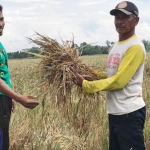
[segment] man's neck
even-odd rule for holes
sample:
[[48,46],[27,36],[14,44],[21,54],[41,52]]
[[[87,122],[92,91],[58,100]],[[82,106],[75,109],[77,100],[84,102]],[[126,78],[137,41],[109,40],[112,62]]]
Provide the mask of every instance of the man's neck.
[[122,35],[119,34],[119,41],[123,41],[126,40],[135,34],[134,30],[133,32],[124,34]]

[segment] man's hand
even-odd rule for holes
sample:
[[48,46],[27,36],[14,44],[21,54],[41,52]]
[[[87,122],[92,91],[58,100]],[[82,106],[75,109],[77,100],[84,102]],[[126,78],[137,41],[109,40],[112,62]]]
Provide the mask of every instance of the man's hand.
[[12,100],[12,108],[11,112],[14,113],[15,111],[16,105],[14,100]]
[[33,101],[29,99],[35,99],[36,97],[37,96],[23,95],[19,95],[17,99],[15,100],[25,107],[30,109],[34,109],[35,107],[39,105],[39,102]]
[[77,73],[76,75],[76,79],[74,81],[75,84],[81,87],[82,87],[82,84],[84,79],[81,75]]
[[32,109],[39,105],[39,102],[33,101],[29,99],[35,99],[36,97],[37,96],[23,95],[19,95],[10,88],[0,77],[0,91],[7,96],[11,98],[17,102],[18,102],[22,105],[27,108]]

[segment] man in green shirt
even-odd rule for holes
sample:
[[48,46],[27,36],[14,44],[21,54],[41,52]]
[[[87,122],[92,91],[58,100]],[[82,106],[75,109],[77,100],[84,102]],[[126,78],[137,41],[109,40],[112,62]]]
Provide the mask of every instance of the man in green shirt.
[[[39,103],[35,101],[31,101],[30,99],[32,99],[36,98],[35,96],[25,95],[20,95],[15,92],[12,90],[12,86],[10,78],[10,74],[8,68],[7,61],[8,59],[7,54],[2,44],[0,42],[0,150],[8,150],[9,148],[9,125],[10,117],[12,109],[12,99],[19,103],[25,107],[31,109],[32,109],[39,105]],[[5,23],[4,20],[3,14],[2,12],[3,8],[0,4],[0,36],[2,36]]]

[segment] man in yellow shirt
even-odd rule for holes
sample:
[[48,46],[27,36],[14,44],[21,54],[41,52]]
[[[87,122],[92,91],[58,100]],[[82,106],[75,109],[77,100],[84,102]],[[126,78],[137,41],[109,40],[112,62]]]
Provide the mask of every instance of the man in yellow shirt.
[[[101,80],[92,81],[88,81],[83,78],[80,74],[78,74],[75,82],[77,85],[82,87],[84,93],[94,93],[100,91],[107,91],[107,110],[109,121],[109,150],[145,150],[143,130],[144,125],[145,121],[146,113],[145,103],[142,97],[142,87],[144,66],[144,62],[146,58],[146,53],[145,48],[141,40],[138,39],[135,33],[135,27],[139,21],[139,12],[137,7],[131,2],[127,1],[123,1],[117,5],[114,9],[110,11],[110,14],[114,16],[114,23],[117,31],[119,35],[119,40],[113,46],[110,50],[107,61],[107,73],[99,72],[95,73],[100,77]],[[106,78],[102,80],[101,76],[104,78],[104,74]]]

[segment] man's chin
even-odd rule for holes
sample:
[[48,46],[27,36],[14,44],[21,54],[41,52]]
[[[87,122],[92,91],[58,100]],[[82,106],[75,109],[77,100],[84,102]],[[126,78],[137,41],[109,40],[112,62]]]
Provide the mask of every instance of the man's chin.
[[120,35],[126,33],[122,31],[121,31],[117,31]]
[[3,34],[3,32],[0,32],[0,36],[4,35]]

